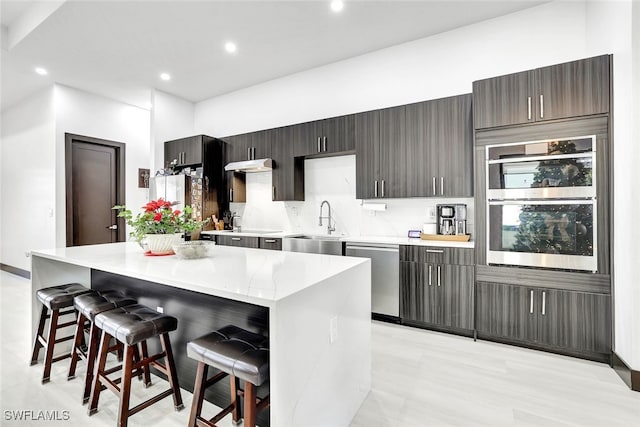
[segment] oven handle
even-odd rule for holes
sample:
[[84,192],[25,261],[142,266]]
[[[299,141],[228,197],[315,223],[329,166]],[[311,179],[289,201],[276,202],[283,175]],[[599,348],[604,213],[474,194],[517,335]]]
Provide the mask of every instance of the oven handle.
[[522,163],[525,162],[538,161],[542,161],[562,159],[582,158],[586,158],[595,157],[595,151],[590,151],[583,153],[573,153],[552,155],[540,156],[532,156],[512,157],[503,159],[499,159],[487,160],[488,165],[489,164]]
[[556,199],[552,200],[544,199],[513,200],[489,200],[488,203],[490,205],[575,205],[588,204],[595,205],[597,199],[593,198],[587,199]]

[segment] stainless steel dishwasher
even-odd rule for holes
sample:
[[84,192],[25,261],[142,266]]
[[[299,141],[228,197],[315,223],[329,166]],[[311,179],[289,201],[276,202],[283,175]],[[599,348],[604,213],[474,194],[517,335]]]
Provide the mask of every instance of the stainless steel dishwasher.
[[371,278],[372,286],[371,295],[372,317],[375,319],[397,322],[399,321],[399,246],[388,244],[347,243],[345,255],[349,256],[371,258]]

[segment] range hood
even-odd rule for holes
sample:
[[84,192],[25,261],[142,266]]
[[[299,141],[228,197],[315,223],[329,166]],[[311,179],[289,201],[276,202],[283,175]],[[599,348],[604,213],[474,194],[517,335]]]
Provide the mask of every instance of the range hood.
[[235,162],[230,163],[225,166],[225,171],[232,171],[249,173],[254,172],[261,172],[268,171],[272,170],[272,166],[273,162],[272,159],[254,159],[256,160],[251,160]]

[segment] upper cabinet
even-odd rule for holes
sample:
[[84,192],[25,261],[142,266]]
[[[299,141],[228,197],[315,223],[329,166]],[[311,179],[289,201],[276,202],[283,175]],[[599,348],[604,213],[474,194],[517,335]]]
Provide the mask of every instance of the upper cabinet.
[[227,158],[227,162],[234,162],[267,158],[271,157],[272,132],[269,130],[260,131],[232,136],[223,138],[227,146],[226,150]]
[[291,126],[291,135],[294,147],[294,156],[298,156],[329,155],[333,154],[353,151],[355,149],[354,130],[354,123],[355,115],[340,116]]
[[488,128],[605,113],[609,111],[610,97],[610,55],[596,57],[478,81],[473,83],[474,123],[476,129]]
[[175,166],[178,167],[200,165],[203,163],[203,143],[214,139],[205,135],[198,135],[196,136],[182,138],[165,142],[164,147],[164,158],[167,167],[171,162],[175,161]]
[[473,133],[471,114],[471,94],[457,96],[357,114],[355,118],[356,152],[356,197],[361,199],[419,197],[471,197],[473,193],[472,179]]
[[295,152],[296,144],[294,143],[298,130],[298,126],[287,126],[273,130],[272,157],[273,161],[272,180],[272,201],[300,201],[304,200],[304,157],[295,157]]

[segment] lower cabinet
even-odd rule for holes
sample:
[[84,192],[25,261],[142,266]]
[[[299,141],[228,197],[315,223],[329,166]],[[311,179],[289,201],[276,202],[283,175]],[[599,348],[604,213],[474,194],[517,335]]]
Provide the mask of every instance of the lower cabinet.
[[[406,250],[401,250],[400,275],[401,296],[400,311],[402,321],[410,323],[421,323],[427,326],[434,326],[455,329],[474,330],[474,305],[473,290],[475,273],[473,265],[451,264],[442,262],[447,259],[468,258],[464,252],[461,257],[456,251],[474,251],[467,249],[454,249],[450,248],[442,249],[440,261],[423,247],[416,247]],[[441,251],[431,247],[430,251]]]
[[252,248],[259,248],[259,237],[237,236],[226,236],[217,235],[216,238],[216,245],[229,246],[243,247]]
[[280,238],[274,238],[263,237],[259,238],[259,246],[261,249],[282,250],[282,239]]
[[608,355],[611,351],[611,295],[544,288],[539,288],[498,283],[478,282],[476,294],[476,328],[479,335],[504,339],[588,356],[595,354]]

